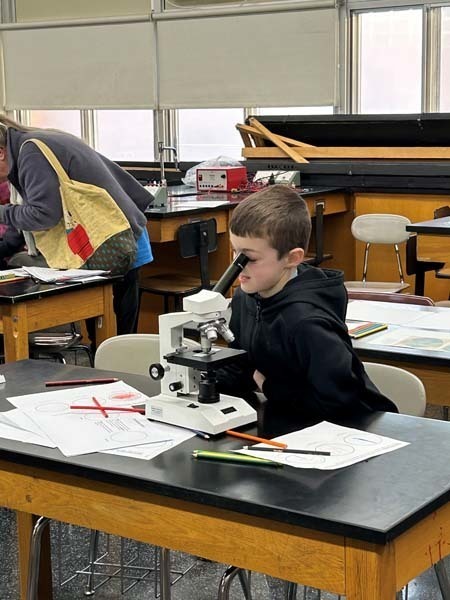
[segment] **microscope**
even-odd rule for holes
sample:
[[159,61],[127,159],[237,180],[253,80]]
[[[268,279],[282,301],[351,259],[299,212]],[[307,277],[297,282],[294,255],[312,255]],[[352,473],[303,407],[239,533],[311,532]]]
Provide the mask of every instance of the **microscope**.
[[[243,254],[239,254],[225,272],[212,290],[204,290],[183,299],[183,312],[162,314],[159,318],[160,350],[160,362],[150,365],[150,376],[155,380],[161,380],[161,393],[149,399],[146,404],[146,416],[150,419],[212,434],[218,434],[228,429],[255,422],[257,417],[255,410],[243,399],[218,393],[216,389],[216,370],[221,367],[241,360],[246,355],[246,351],[213,345],[220,335],[226,342],[232,342],[234,337],[228,326],[226,317],[229,313],[229,300],[224,296],[240,272],[248,262],[248,257]],[[188,347],[184,342],[183,333],[186,326],[197,329],[200,339],[198,348]]]

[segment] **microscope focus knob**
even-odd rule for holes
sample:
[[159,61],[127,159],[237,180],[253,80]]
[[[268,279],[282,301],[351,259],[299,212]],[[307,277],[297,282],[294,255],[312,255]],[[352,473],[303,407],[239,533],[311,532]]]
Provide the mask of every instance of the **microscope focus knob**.
[[173,392],[180,390],[183,386],[182,382],[178,381],[179,382],[174,382],[168,385],[170,391]]
[[165,371],[164,367],[159,363],[154,363],[150,365],[149,370],[150,377],[154,380],[160,380],[164,377]]

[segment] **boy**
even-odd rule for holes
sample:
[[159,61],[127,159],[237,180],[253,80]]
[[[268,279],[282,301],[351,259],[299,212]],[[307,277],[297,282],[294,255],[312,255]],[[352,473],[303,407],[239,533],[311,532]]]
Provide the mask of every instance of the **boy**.
[[236,337],[232,346],[248,351],[247,363],[218,370],[220,392],[244,397],[254,404],[254,392],[262,391],[266,398],[262,427],[267,434],[279,435],[322,420],[338,420],[349,416],[378,410],[397,412],[395,405],[380,393],[365,373],[363,366],[353,349],[345,324],[347,296],[341,271],[321,269],[302,264],[310,237],[311,222],[306,203],[292,188],[276,185],[251,195],[234,210],[230,225],[231,244],[236,255],[243,252],[251,259],[239,277],[240,285],[233,298],[230,327]]

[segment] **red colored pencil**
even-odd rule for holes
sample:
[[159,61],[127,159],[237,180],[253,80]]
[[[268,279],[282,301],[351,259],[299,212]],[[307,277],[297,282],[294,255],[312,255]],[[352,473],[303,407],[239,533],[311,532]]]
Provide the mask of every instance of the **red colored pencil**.
[[101,412],[104,417],[108,419],[108,415],[106,411],[102,405],[101,407],[101,405],[95,397],[92,397],[92,400]]
[[145,408],[128,407],[106,406],[102,406],[96,407],[98,406],[84,405],[71,405],[69,409],[77,409],[90,410],[88,409],[97,410],[113,411],[128,412],[136,412],[141,414],[145,414]]

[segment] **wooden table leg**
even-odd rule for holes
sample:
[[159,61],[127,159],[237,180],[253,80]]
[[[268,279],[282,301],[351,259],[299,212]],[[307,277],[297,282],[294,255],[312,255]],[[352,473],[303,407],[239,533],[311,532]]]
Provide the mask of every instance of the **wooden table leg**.
[[[38,517],[32,514],[16,511],[19,561],[20,595],[21,600],[26,600],[29,561],[30,541],[34,525]],[[48,527],[43,534],[41,545],[41,555],[39,575],[39,579],[38,600],[52,600],[53,596],[52,589],[51,557],[50,542],[50,532]]]
[[101,342],[117,334],[116,321],[113,305],[112,285],[105,285],[103,288],[103,301],[104,313],[96,318],[95,342],[97,347],[99,346]]
[[5,362],[10,362],[29,358],[28,335],[28,329],[27,308],[26,303],[19,303],[7,307],[3,307],[2,312],[5,358]]
[[395,554],[393,544],[388,544],[384,546],[355,540],[347,540],[346,549],[346,600],[395,600],[396,596]]

